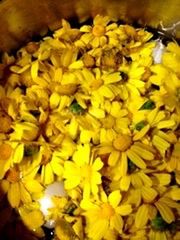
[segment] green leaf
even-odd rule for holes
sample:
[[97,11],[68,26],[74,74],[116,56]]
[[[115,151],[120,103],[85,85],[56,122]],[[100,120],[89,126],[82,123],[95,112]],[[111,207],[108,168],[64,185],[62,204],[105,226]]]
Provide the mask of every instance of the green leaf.
[[135,125],[135,129],[139,131],[146,126],[146,122],[144,120],[142,121],[141,121]]
[[72,202],[70,202],[67,206],[65,210],[65,213],[71,216],[75,215],[74,214],[74,212],[77,208],[76,204]]
[[79,115],[83,113],[84,111],[84,110],[77,102],[73,102],[70,106],[70,111],[75,114]]
[[137,168],[135,164],[128,158],[128,173],[130,174],[134,172]]
[[153,101],[149,99],[149,100],[144,103],[140,108],[139,110],[151,110],[155,108],[156,107],[154,101]]
[[24,156],[27,157],[32,156],[37,153],[39,152],[39,146],[35,145],[25,145],[24,148]]
[[170,224],[168,224],[164,221],[160,215],[157,215],[151,222],[151,224],[152,228],[156,230],[163,231],[167,229],[169,225]]

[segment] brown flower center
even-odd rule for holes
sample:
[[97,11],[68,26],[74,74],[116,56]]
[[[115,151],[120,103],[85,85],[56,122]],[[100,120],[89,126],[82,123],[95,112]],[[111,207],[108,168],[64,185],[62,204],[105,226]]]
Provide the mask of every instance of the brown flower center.
[[6,160],[11,156],[13,149],[12,148],[9,144],[3,143],[0,145],[0,160]]
[[92,30],[93,35],[96,37],[100,37],[104,35],[105,33],[105,27],[101,25],[95,25]]
[[106,218],[111,218],[115,213],[115,212],[112,206],[108,203],[104,203],[102,206],[101,217]]
[[132,144],[132,140],[130,136],[122,134],[118,135],[116,139],[113,141],[113,145],[116,150],[123,151],[123,152],[127,150],[131,145]]
[[20,179],[20,173],[16,168],[13,168],[9,169],[9,170],[6,175],[6,178],[8,181],[13,183],[14,182],[18,182]]

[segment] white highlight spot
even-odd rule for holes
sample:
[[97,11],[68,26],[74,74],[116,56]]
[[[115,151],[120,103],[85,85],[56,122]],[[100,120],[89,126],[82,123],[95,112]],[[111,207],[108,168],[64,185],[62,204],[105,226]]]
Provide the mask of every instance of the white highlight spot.
[[[53,196],[59,196],[63,197],[66,196],[66,193],[64,189],[64,184],[61,182],[54,182],[54,183],[49,185],[46,189],[43,197],[42,198],[38,200],[40,204],[40,209],[45,217],[49,214],[48,209],[53,207],[54,205],[51,198]],[[48,228],[53,228],[55,225],[55,221],[53,220],[49,220],[43,225]]]
[[49,215],[48,214],[48,209],[53,207],[53,203],[51,199],[51,196],[45,195],[44,197],[39,200],[40,205],[40,209],[44,215],[45,216]]
[[153,52],[152,56],[153,54],[154,63],[158,64],[162,62],[162,56],[165,50],[165,48],[164,43],[163,45],[161,40],[157,40],[157,41],[156,45],[153,51]]

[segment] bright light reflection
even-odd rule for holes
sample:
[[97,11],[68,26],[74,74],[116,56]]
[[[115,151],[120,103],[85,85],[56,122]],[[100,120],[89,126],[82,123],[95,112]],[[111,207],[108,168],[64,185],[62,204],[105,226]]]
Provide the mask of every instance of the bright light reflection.
[[[54,196],[66,196],[66,192],[65,192],[63,183],[61,182],[54,182],[54,183],[49,185],[46,189],[43,197],[37,201],[40,203],[40,209],[45,217],[49,214],[49,213],[48,209],[52,208],[54,206],[53,202],[51,198]],[[55,224],[54,220],[49,220],[43,225],[46,226],[48,228],[52,228],[56,225]]]
[[161,40],[157,40],[156,46],[155,47],[153,51],[153,52],[152,56],[153,54],[154,63],[158,64],[162,62],[162,56],[164,52],[165,48],[165,47]]
[[53,203],[51,199],[51,196],[45,195],[44,197],[39,200],[40,205],[40,209],[44,215],[45,216],[49,215],[48,214],[48,209],[53,207]]

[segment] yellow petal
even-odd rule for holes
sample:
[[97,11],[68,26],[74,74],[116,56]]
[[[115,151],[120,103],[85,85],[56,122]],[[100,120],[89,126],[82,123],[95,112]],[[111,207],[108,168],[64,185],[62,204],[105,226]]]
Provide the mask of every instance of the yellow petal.
[[149,130],[150,129],[150,125],[147,125],[144,127],[134,135],[133,140],[136,141],[144,137]]
[[19,144],[16,148],[14,152],[13,158],[13,162],[16,163],[20,163],[22,161],[24,154],[24,144]]
[[33,62],[31,68],[31,75],[32,79],[35,79],[38,75],[39,64],[37,60]]
[[180,204],[177,202],[168,197],[161,197],[159,200],[160,203],[164,203],[165,204],[171,208],[174,208],[179,209],[180,208]]
[[[155,235],[153,240],[168,240],[166,234],[166,232],[157,231],[156,230]],[[152,239],[151,238],[151,240],[152,240]]]
[[44,218],[42,213],[40,211],[36,210],[34,211],[32,211],[32,212],[21,215],[21,217],[25,225],[31,230],[37,229],[38,228],[42,226],[44,222]]
[[120,189],[123,191],[127,191],[129,188],[131,181],[131,177],[129,176],[123,176],[120,181]]
[[49,102],[50,100],[50,108],[53,109],[57,108],[60,102],[61,97],[60,96],[58,93],[54,92],[53,92],[50,97]]
[[117,162],[118,161],[120,156],[120,152],[118,151],[114,151],[116,150],[112,151],[108,159],[108,164],[111,166],[115,166]]
[[10,181],[8,181],[4,179],[5,180],[2,180],[0,185],[2,193],[7,193],[9,188],[10,183],[8,182]]
[[69,69],[79,69],[83,68],[84,64],[82,60],[78,60],[74,62],[69,65]]
[[170,193],[171,196],[173,200],[179,201],[180,199],[180,188],[175,188],[171,190]]
[[166,120],[159,122],[157,126],[158,129],[167,128],[168,129],[169,128],[173,128],[171,127],[175,126],[176,122],[173,120]]
[[90,107],[89,109],[89,113],[93,116],[99,119],[106,117],[105,116],[105,111],[102,109],[94,107]]
[[20,203],[20,190],[19,183],[15,182],[17,183],[11,183],[9,188],[7,197],[10,204],[13,208],[18,207]]
[[119,173],[120,176],[126,176],[128,169],[128,162],[126,153],[122,152],[121,157]]
[[107,219],[104,219],[96,221],[88,227],[88,234],[90,239],[99,239],[97,240],[103,239],[104,235],[107,230],[109,226],[109,221]]
[[82,201],[80,203],[80,207],[85,210],[87,210],[91,209],[91,210],[95,209],[99,209],[100,208],[96,205],[92,203],[93,202],[88,199],[82,199]]
[[20,193],[22,202],[25,203],[31,202],[31,197],[29,193],[24,186],[23,183],[20,182]]
[[157,210],[155,206],[153,205],[148,205],[148,211],[149,219],[152,220],[157,216]]
[[148,220],[148,206],[145,204],[144,204],[139,207],[135,217],[135,225],[137,228],[141,228],[145,226],[147,224]]
[[85,25],[81,27],[80,30],[82,32],[90,32],[92,28],[91,26]]
[[74,153],[73,158],[74,162],[79,166],[81,166],[85,164],[88,164],[89,163],[90,151],[90,145],[88,144],[84,144],[84,146],[82,145],[77,146],[77,151]]
[[141,179],[145,186],[146,185],[150,187],[152,186],[152,181],[150,177],[143,172],[141,171],[142,172],[138,172],[138,176],[139,175]]
[[93,164],[92,168],[96,171],[100,170],[103,166],[104,165],[100,158],[98,158],[100,157],[96,158]]
[[120,193],[121,192],[117,190],[115,191],[114,191],[111,193],[110,194],[108,197],[108,200],[109,202],[114,208],[117,207],[120,202],[122,197]]
[[142,189],[142,195],[143,199],[147,202],[152,202],[156,197],[158,193],[157,193],[155,189],[152,188],[147,186],[143,186]]
[[52,170],[54,173],[55,174],[58,176],[62,176],[63,174],[63,168],[61,164],[56,161],[51,161],[50,165],[51,165]]
[[124,204],[120,205],[120,206],[116,208],[116,212],[122,216],[124,216],[128,215],[132,212],[132,208],[130,204]]
[[112,227],[118,231],[120,234],[122,232],[123,222],[123,220],[121,216],[116,214],[116,215],[111,218],[110,223],[110,227]]
[[131,174],[131,182],[134,188],[141,188],[143,185],[143,183],[141,179],[138,174],[134,173],[136,174]]
[[148,151],[147,150],[140,147],[136,145],[134,145],[130,148],[135,152],[141,157],[146,160],[153,160],[154,158],[154,156],[152,152]]
[[162,155],[164,155],[166,150],[170,147],[170,144],[166,141],[160,137],[156,135],[155,135],[152,140],[153,145],[160,151]]
[[42,192],[43,188],[41,184],[36,180],[32,179],[34,180],[29,180],[26,182],[24,184],[26,188],[29,192],[34,193]]
[[174,42],[170,42],[169,44],[168,42],[167,50],[168,50],[178,55],[179,57],[180,55],[180,48],[178,44]]
[[167,223],[171,223],[171,222],[175,221],[175,218],[173,213],[171,209],[165,204],[161,202],[160,204],[160,202],[156,202],[155,205],[159,211],[162,217]]
[[115,83],[120,81],[121,80],[121,76],[120,76],[119,72],[113,72],[115,73],[106,74],[102,76],[103,81],[104,79],[105,84]]
[[76,139],[78,132],[79,126],[78,122],[77,122],[75,117],[74,116],[71,120],[70,124],[68,126],[68,130],[69,134],[73,140]]
[[73,176],[69,179],[65,180],[64,185],[65,189],[68,189],[66,190],[71,189],[72,189],[76,187],[80,184],[80,177],[74,176],[76,177]]
[[171,175],[167,173],[158,173],[160,174],[156,173],[158,174],[153,174],[157,179],[158,180],[158,184],[163,185],[161,186],[168,185],[170,183],[171,179]]
[[10,168],[11,164],[11,159],[5,161],[1,161],[0,159],[0,179],[4,179],[3,178],[6,173]]
[[52,168],[50,163],[49,163],[45,166],[44,179],[44,184],[48,184],[47,185],[52,183],[54,180],[54,176]]
[[112,99],[116,96],[114,94],[108,86],[103,85],[103,86],[100,87],[98,91],[99,91],[100,94],[104,97],[111,99]]
[[127,155],[132,162],[137,166],[142,169],[145,169],[146,168],[146,164],[145,163],[135,152],[130,149],[127,150]]

